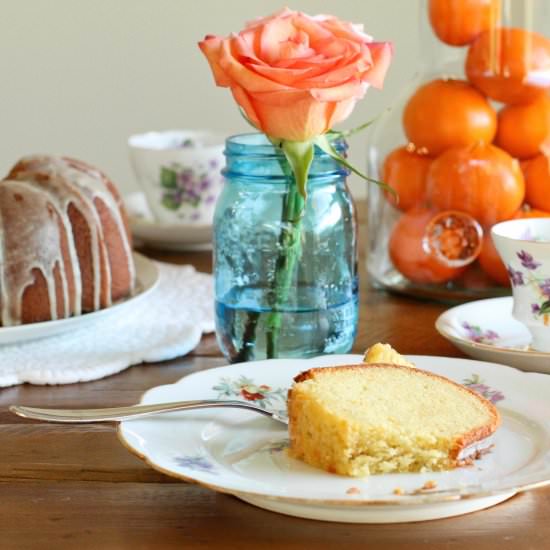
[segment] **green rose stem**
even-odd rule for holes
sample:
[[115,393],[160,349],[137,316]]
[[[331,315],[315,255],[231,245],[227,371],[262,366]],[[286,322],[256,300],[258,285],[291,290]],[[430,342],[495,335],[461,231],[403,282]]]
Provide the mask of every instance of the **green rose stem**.
[[288,188],[283,205],[281,232],[279,239],[279,254],[276,261],[273,282],[273,288],[269,295],[269,302],[272,312],[268,315],[266,323],[266,358],[273,358],[278,356],[278,341],[280,332],[282,312],[287,304],[297,262],[301,255],[301,242],[302,220],[307,192],[307,184],[309,171],[314,155],[314,146],[312,142],[298,142],[286,140],[271,140],[275,147],[280,148],[284,154],[285,160],[281,159],[280,163],[283,172],[287,178]]
[[[270,288],[267,295],[269,306],[271,310],[266,319],[266,354],[268,358],[278,357],[278,343],[281,325],[281,317],[287,303],[297,263],[301,255],[301,242],[302,220],[305,204],[308,174],[314,154],[314,146],[312,142],[296,142],[285,140],[270,139],[276,149],[281,150],[284,155],[279,160],[282,171],[287,181],[287,190],[283,201],[281,219],[281,231],[278,241],[278,247],[279,253],[275,263],[274,275],[270,282]],[[260,314],[256,312],[249,312],[243,332],[241,342],[241,348],[233,360],[236,362],[249,360],[253,353],[257,327]]]
[[[302,217],[305,201],[298,191],[294,179],[290,173],[288,180],[288,190],[285,196],[281,218],[282,222],[282,230],[279,237],[279,254],[276,261],[274,275],[268,299],[272,312],[268,314],[266,322],[266,354],[268,358],[278,357],[278,341],[281,325],[281,311],[287,301],[296,264],[301,255],[301,237]],[[249,312],[243,333],[241,348],[233,360],[237,362],[246,361],[250,359],[254,349],[254,343],[256,339],[256,330],[260,315],[258,312]]]
[[268,358],[278,357],[278,341],[281,325],[281,314],[288,299],[296,264],[301,255],[301,240],[302,218],[304,206],[304,200],[297,190],[295,182],[291,179],[287,194],[285,198],[282,217],[282,229],[279,240],[279,253],[275,266],[273,290],[269,295],[272,312],[268,315],[266,323],[266,354]]

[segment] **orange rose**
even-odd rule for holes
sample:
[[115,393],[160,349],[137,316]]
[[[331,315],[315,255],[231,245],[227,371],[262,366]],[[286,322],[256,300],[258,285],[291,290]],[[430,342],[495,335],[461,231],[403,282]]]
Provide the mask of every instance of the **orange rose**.
[[331,16],[319,15],[313,17],[287,8],[271,16],[249,23],[243,31],[226,38],[207,36],[199,45],[209,62],[217,85],[230,88],[234,97],[252,123],[260,130],[271,137],[286,140],[304,142],[323,134],[350,115],[357,100],[363,97],[369,85],[381,87],[392,56],[392,44],[373,42],[371,37],[363,33],[362,26],[343,21]]

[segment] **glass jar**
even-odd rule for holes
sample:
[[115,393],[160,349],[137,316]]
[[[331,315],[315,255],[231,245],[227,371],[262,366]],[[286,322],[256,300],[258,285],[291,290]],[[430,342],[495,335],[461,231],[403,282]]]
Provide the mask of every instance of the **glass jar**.
[[372,184],[369,190],[369,249],[367,269],[374,284],[399,292],[449,301],[458,301],[510,293],[507,272],[491,240],[490,229],[494,223],[518,217],[550,215],[550,164],[547,156],[550,150],[550,3],[546,0],[422,0],[420,8],[420,69],[418,74],[374,130],[369,149],[369,175],[394,187],[400,201]]
[[[358,317],[358,282],[356,252],[356,227],[353,202],[346,186],[347,171],[317,147],[309,174],[307,200],[289,217],[289,201],[302,201],[293,191],[296,187],[285,159],[262,134],[246,134],[229,138],[226,143],[225,185],[216,207],[214,219],[214,260],[216,327],[218,343],[225,356],[232,362],[278,357],[308,357],[326,353],[345,353],[351,349],[356,333]],[[341,153],[345,153],[346,145],[338,142],[337,147]]]

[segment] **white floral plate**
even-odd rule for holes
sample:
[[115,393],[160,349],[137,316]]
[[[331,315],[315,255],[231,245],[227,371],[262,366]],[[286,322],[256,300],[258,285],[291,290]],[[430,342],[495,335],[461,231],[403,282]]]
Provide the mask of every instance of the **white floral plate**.
[[130,297],[115,303],[111,307],[69,318],[7,327],[0,327],[0,345],[11,344],[53,336],[69,331],[79,329],[89,324],[94,323],[137,302],[146,296],[157,286],[159,279],[159,271],[154,262],[141,254],[134,252],[133,255],[136,268],[136,292]]
[[449,340],[465,353],[477,359],[498,362],[519,368],[528,371],[535,371],[550,374],[550,353],[541,352],[530,349],[531,336],[527,328],[512,317],[513,297],[502,297],[471,302],[451,308],[440,315],[436,322],[435,327],[442,336]]
[[[126,447],[156,469],[179,479],[196,482],[217,491],[231,494],[262,508],[295,516],[330,521],[366,523],[382,523],[419,521],[459,515],[488,507],[503,501],[517,493],[550,483],[550,376],[526,373],[504,366],[463,359],[421,356],[409,357],[418,367],[441,374],[481,392],[498,405],[504,422],[496,433],[494,449],[473,466],[460,468],[450,472],[379,475],[360,479],[330,474],[290,458],[285,450],[288,436],[286,426],[248,411],[221,409],[182,412],[124,422],[119,425],[119,438]],[[145,393],[141,403],[156,403],[199,398],[245,399],[266,408],[285,412],[286,394],[295,374],[310,367],[359,363],[361,355],[337,355],[305,360],[275,360],[236,364],[192,374],[171,385],[156,387]]]
[[206,250],[211,249],[212,237],[212,225],[194,225],[172,224],[163,224],[134,217],[130,217],[129,221],[133,237],[135,246],[144,246],[155,249],[173,251]]

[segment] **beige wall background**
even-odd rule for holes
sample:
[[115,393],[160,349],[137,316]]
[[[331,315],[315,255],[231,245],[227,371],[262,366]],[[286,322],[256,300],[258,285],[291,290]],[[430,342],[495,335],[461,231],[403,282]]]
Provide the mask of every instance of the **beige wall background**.
[[[272,0],[0,0],[0,13],[3,23],[0,35],[0,173],[6,173],[19,157],[32,153],[64,154],[83,159],[104,169],[126,193],[136,186],[128,161],[126,142],[130,134],[143,131],[176,128],[208,128],[230,133],[248,131],[227,90],[215,87],[207,63],[195,44],[206,34],[228,34],[241,29],[244,21],[276,11],[285,5]],[[417,68],[418,0],[342,0],[335,2],[316,0],[294,0],[288,7],[311,14],[331,13],[347,20],[364,23],[366,31],[376,39],[394,41],[396,56],[383,91],[370,90],[344,126],[352,127],[372,118],[396,102],[400,90],[413,76]],[[366,164],[367,134],[352,139],[352,160],[363,169]],[[353,179],[351,188],[358,197],[366,192],[361,180]]]

